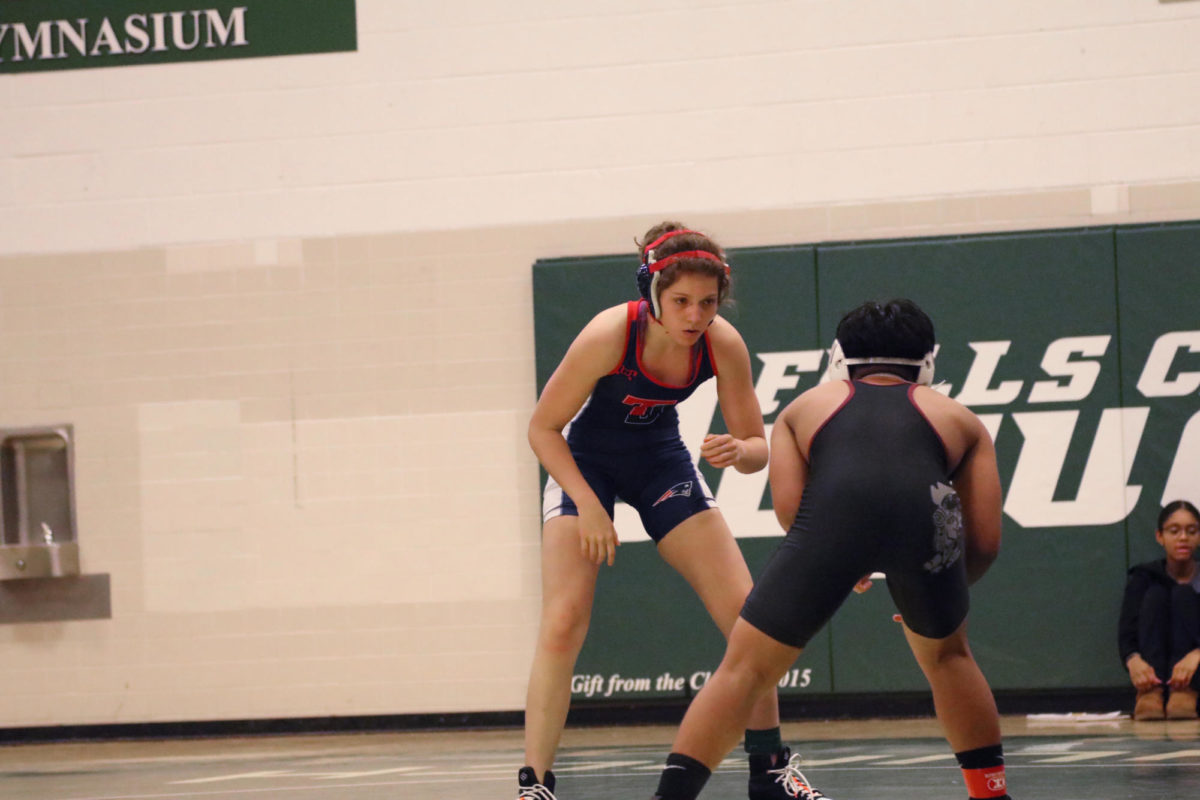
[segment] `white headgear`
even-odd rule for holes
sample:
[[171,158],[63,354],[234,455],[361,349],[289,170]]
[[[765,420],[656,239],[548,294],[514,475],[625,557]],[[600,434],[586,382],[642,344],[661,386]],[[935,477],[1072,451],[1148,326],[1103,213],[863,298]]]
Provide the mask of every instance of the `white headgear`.
[[835,339],[829,351],[829,363],[824,378],[828,380],[849,380],[850,376],[849,366],[875,364],[909,366],[919,367],[916,383],[927,386],[932,385],[934,374],[934,361],[936,349],[929,351],[922,359],[910,359],[891,357],[846,358],[839,341]]

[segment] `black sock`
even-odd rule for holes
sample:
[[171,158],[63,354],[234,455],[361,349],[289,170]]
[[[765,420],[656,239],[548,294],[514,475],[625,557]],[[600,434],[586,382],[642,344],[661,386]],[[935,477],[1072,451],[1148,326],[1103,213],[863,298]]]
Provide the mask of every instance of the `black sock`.
[[1002,744],[998,744],[955,753],[959,766],[964,769],[977,769],[1004,765]]
[[531,766],[523,766],[518,773],[518,787],[531,787],[539,784],[543,785],[552,792],[555,787],[555,778],[554,774],[551,770],[547,769],[544,775],[540,780]]
[[747,729],[745,733],[744,746],[745,752],[750,754],[773,755],[783,749],[780,727],[776,727],[769,729],[755,730]]
[[688,756],[674,752],[668,755],[664,769],[660,777],[658,789],[652,800],[695,800],[711,775],[711,771],[702,763]]

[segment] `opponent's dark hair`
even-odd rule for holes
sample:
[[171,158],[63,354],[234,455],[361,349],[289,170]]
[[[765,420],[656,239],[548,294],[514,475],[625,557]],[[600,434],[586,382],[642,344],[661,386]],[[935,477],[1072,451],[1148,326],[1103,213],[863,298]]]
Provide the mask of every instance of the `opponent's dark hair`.
[[[846,313],[837,325],[836,337],[846,358],[888,358],[921,359],[933,349],[936,341],[933,323],[927,314],[911,300],[899,298],[884,302],[868,301]],[[893,365],[862,365],[850,367],[851,377],[883,370],[899,374],[906,379],[915,380],[919,371],[917,367]]]
[[1161,532],[1165,524],[1167,519],[1177,511],[1182,509],[1187,511],[1200,523],[1200,512],[1198,512],[1196,506],[1189,501],[1180,499],[1167,503],[1160,512],[1158,517],[1156,530]]
[[[683,258],[667,266],[660,271],[657,283],[657,290],[659,294],[679,279],[682,274],[689,273],[712,276],[718,278],[718,303],[724,303],[730,295],[732,282],[725,265],[726,260],[724,251],[711,237],[701,232],[693,231],[670,237],[654,248],[653,258],[657,262],[674,254],[690,251],[703,251],[715,255],[720,261],[703,258]],[[649,255],[647,247],[670,232],[690,230],[683,223],[676,221],[664,221],[650,228],[637,242],[640,265],[646,265]]]

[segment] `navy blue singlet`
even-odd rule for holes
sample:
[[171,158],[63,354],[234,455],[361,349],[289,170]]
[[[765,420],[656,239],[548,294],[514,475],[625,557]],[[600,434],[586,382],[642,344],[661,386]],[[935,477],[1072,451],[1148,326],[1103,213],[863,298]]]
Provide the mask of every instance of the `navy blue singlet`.
[[649,318],[646,301],[631,301],[627,303],[626,340],[622,360],[608,374],[597,381],[589,399],[571,422],[567,435],[571,450],[597,448],[605,450],[641,448],[678,438],[678,416],[676,405],[690,396],[699,385],[716,374],[707,332],[694,348],[691,378],[688,383],[678,386],[663,383],[647,375],[641,363],[642,337]]
[[[717,374],[707,332],[695,346],[690,381],[677,387],[660,382],[646,374],[640,359],[645,326],[650,323],[646,301],[631,301],[627,304],[625,348],[620,363],[597,381],[589,398],[567,428],[566,439],[580,471],[612,517],[616,497],[636,508],[647,531],[656,543],[684,519],[715,506],[711,493],[680,437],[676,405],[691,395],[700,384]],[[543,519],[578,514],[576,505],[550,476],[543,497]]]

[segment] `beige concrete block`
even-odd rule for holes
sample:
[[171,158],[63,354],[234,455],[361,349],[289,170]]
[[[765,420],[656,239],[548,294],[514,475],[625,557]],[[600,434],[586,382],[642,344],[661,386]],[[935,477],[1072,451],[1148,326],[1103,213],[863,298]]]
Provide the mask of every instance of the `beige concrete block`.
[[859,234],[869,230],[870,226],[869,214],[866,206],[854,204],[833,205],[828,209],[829,221],[829,234],[834,239],[844,239],[850,235]]
[[334,264],[337,260],[338,250],[336,242],[333,238],[306,238],[300,240],[301,257],[306,269],[306,274],[310,273],[309,267]]
[[979,196],[976,201],[980,221],[1023,220],[1032,220],[1040,218],[1084,218],[1090,216],[1092,207],[1091,192],[1086,189],[1072,189],[1020,194]]
[[1129,210],[1135,213],[1166,211],[1187,211],[1200,212],[1200,181],[1179,181],[1181,182],[1142,185],[1133,185],[1129,187]]

